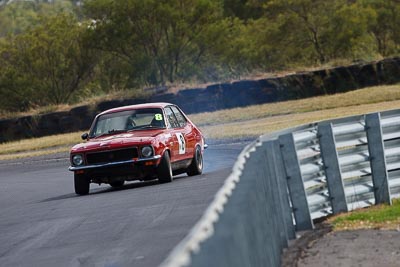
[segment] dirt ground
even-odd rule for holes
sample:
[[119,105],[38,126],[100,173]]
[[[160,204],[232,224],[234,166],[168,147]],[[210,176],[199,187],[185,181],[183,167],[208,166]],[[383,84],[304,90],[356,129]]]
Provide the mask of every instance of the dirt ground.
[[383,267],[390,266],[400,266],[400,231],[396,230],[375,230],[371,229],[365,230],[340,231],[336,232],[332,231],[330,226],[326,224],[316,226],[316,230],[307,232],[301,233],[301,237],[291,243],[288,249],[283,252],[282,259],[282,266],[287,267],[300,267],[309,266],[314,267],[347,266],[345,267],[362,266],[372,267],[379,266]]

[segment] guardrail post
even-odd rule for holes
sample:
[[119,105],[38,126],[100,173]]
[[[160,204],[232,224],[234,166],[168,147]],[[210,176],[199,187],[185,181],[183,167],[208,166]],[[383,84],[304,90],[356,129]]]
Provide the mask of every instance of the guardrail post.
[[387,203],[391,205],[391,198],[389,185],[388,180],[388,174],[386,166],[386,162],[384,146],[382,134],[382,130],[380,120],[380,113],[374,113],[372,114],[367,114],[365,118],[366,124],[366,129],[368,144],[368,148],[371,168],[372,174],[372,179],[374,187],[374,191],[375,201],[376,204]]
[[279,199],[278,203],[281,214],[281,222],[283,225],[284,233],[281,234],[285,240],[285,244],[287,248],[289,238],[290,239],[296,239],[295,228],[293,224],[293,219],[292,212],[289,201],[288,186],[283,163],[282,157],[280,151],[279,141],[275,140],[276,141],[270,141],[263,143],[264,150],[265,149],[269,175],[268,177],[272,178],[273,184],[277,188]]
[[296,223],[296,230],[309,230],[314,228],[313,221],[312,221],[305,190],[304,185],[301,174],[300,166],[295,146],[294,138],[292,133],[279,136],[279,141],[281,150],[282,158],[284,163],[288,187],[290,193],[293,212]]
[[332,123],[319,123],[318,126],[318,136],[320,145],[321,153],[325,169],[325,175],[327,179],[327,182],[333,214],[337,214],[343,212],[347,212],[348,208],[341,173],[336,146],[335,140],[332,129]]

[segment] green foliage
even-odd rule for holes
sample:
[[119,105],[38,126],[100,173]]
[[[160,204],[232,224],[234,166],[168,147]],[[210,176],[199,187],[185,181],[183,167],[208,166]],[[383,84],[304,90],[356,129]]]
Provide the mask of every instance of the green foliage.
[[30,28],[34,27],[40,23],[39,16],[50,15],[54,15],[62,13],[73,13],[73,4],[69,1],[60,0],[55,2],[51,4],[52,5],[38,1],[15,1],[6,5],[2,7],[0,4],[0,38],[12,34],[18,34],[23,32]]
[[397,0],[361,0],[359,5],[370,10],[374,15],[372,23],[368,23],[368,31],[371,33],[375,40],[377,48],[377,52],[384,57],[399,53],[400,49],[400,2]]
[[244,75],[255,72],[285,70],[285,69],[373,59],[399,55],[400,49],[400,2],[396,0],[269,0],[265,1],[253,0],[88,0],[83,2],[56,0],[51,2],[38,0],[34,1],[5,1],[0,1],[0,103],[2,110],[21,110],[40,105],[80,101],[93,95],[111,92],[117,89],[130,89],[179,82],[195,81],[206,82],[240,78]]
[[354,60],[367,57],[374,54],[374,47],[371,41],[371,37],[368,32],[369,23],[374,20],[375,13],[370,8],[361,6],[354,2],[353,4],[343,5],[336,9],[331,22],[334,26],[330,32],[330,38],[328,48],[330,59],[347,58]]
[[245,20],[250,19],[257,19],[261,17],[262,15],[262,5],[263,1],[253,0],[225,0],[223,1],[224,11],[224,15],[227,17],[234,17]]
[[194,74],[193,66],[202,65],[202,60],[213,46],[223,38],[221,25],[222,11],[220,2],[211,0],[176,0],[172,1],[144,0],[113,1],[109,0],[92,0],[85,3],[86,14],[93,19],[91,40],[94,48],[112,53],[129,63],[131,67],[137,75],[137,79],[149,84],[163,84],[167,82],[173,82],[177,79],[186,79]]
[[373,15],[368,9],[363,9],[355,3],[350,3],[345,0],[328,1],[322,0],[275,0],[269,2],[265,7],[268,15],[273,19],[268,22],[275,23],[279,28],[278,35],[283,33],[288,37],[281,40],[274,38],[272,39],[278,41],[276,46],[283,49],[283,54],[287,55],[289,61],[294,62],[306,63],[308,62],[325,63],[331,60],[341,58],[348,58],[353,59],[358,56],[356,46],[365,39],[368,39],[367,25]]
[[[77,22],[71,15],[63,14],[63,15],[40,17],[40,25],[21,34],[9,38],[1,48],[0,53],[3,63],[0,67],[0,96],[3,106],[11,105],[9,109],[17,108],[22,109],[38,105],[56,104],[67,103],[71,97],[90,77],[91,72],[95,65],[95,54],[86,48],[81,36],[85,33],[87,27]],[[15,106],[16,101],[21,105]]]

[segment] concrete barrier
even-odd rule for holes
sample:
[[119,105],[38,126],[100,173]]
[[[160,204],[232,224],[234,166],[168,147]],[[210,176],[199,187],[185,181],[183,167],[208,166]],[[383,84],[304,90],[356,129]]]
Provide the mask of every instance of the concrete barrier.
[[391,204],[391,199],[400,196],[400,109],[383,112],[349,117],[305,125],[262,136],[243,150],[233,168],[232,173],[227,179],[202,217],[189,234],[170,254],[160,267],[207,266],[231,267],[240,266],[280,266],[282,249],[288,246],[288,240],[296,238],[296,231],[310,230],[314,228],[314,219],[376,204],[385,203]]

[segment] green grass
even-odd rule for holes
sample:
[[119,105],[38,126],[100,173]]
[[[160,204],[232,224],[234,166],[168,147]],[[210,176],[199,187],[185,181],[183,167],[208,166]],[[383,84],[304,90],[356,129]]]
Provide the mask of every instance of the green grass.
[[358,210],[350,213],[343,214],[330,218],[329,221],[333,226],[335,230],[344,230],[367,229],[398,229],[400,226],[400,199],[393,199],[393,206],[385,205],[379,205],[370,207],[367,209]]

